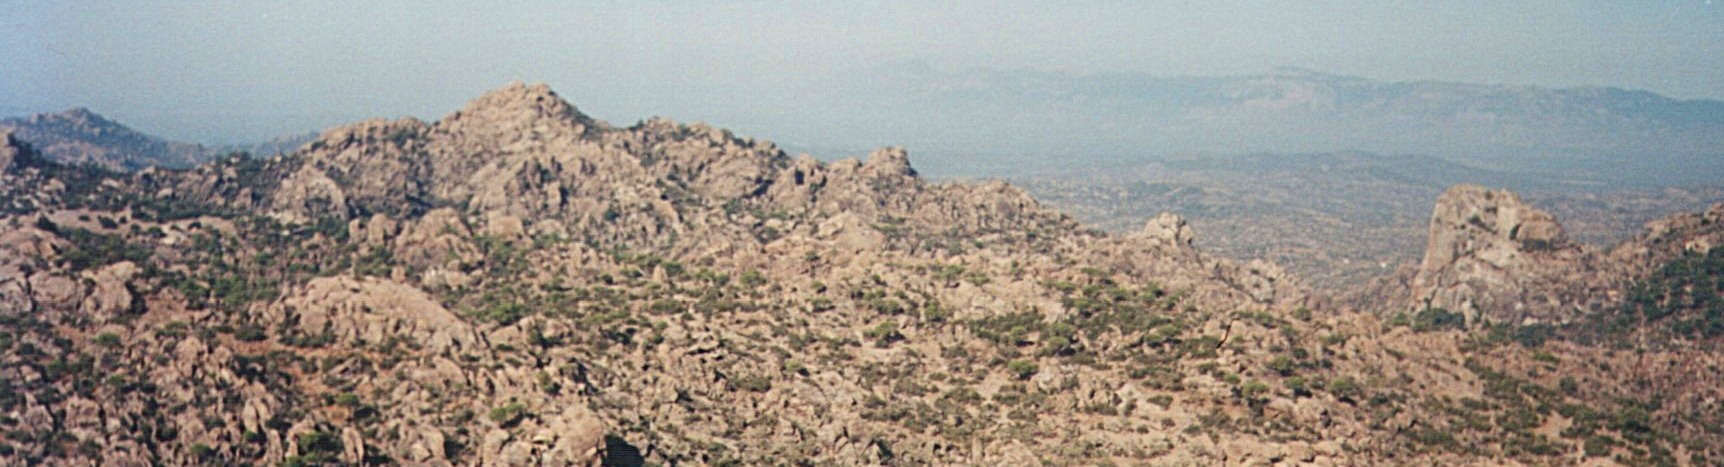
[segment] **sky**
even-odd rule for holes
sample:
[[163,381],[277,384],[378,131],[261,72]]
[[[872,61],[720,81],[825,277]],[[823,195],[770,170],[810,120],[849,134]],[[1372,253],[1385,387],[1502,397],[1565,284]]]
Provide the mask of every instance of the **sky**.
[[786,89],[801,89],[884,64],[916,61],[943,70],[1033,70],[1074,74],[1239,75],[1292,66],[1388,81],[1433,80],[1556,87],[1600,85],[1653,91],[1674,97],[1724,99],[1724,7],[1705,0],[1567,1],[1336,1],[946,2],[410,1],[0,0],[0,113],[46,112],[81,105],[149,133],[183,141],[227,143],[257,140],[374,117],[439,118],[486,91],[513,81],[546,82],[589,115],[625,125],[657,114],[770,134],[774,124],[828,111],[786,97]]

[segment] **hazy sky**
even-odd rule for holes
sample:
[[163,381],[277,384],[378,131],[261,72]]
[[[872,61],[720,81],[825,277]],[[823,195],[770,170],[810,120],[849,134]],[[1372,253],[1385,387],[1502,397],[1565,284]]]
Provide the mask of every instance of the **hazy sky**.
[[1029,69],[1070,73],[1134,72],[1161,75],[1251,74],[1284,65],[1385,80],[1440,80],[1551,86],[1606,85],[1649,90],[1681,98],[1724,98],[1724,7],[1704,0],[1542,1],[1228,1],[1062,2],[1058,5],[979,2],[712,2],[196,1],[40,1],[0,0],[0,112],[51,111],[83,105],[150,133],[188,141],[231,142],[315,129],[367,117],[440,117],[486,90],[514,81],[547,82],[587,113],[623,125],[654,114],[735,126],[770,137],[771,128],[750,128],[753,122],[782,121],[786,115],[819,112],[782,101],[775,90],[813,85],[824,77],[902,60],[922,60],[939,69]]

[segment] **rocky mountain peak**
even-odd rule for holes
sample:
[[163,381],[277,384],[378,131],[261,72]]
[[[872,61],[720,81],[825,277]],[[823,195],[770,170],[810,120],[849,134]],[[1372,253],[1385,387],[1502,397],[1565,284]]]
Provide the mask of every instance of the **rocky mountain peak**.
[[1468,239],[1492,239],[1495,243],[1521,249],[1545,250],[1569,246],[1569,239],[1561,225],[1548,213],[1525,204],[1517,194],[1504,190],[1495,191],[1476,185],[1458,185],[1447,190],[1437,201],[1431,224],[1433,242],[1441,233],[1444,239],[1452,240],[1464,237]]
[[900,147],[889,147],[876,150],[869,155],[863,167],[878,175],[914,176],[918,173],[911,167],[906,149]]
[[74,107],[63,112],[57,115],[70,120],[83,121],[106,121],[106,119],[87,108],[83,107]]
[[591,118],[581,113],[571,104],[562,98],[547,85],[542,83],[528,85],[516,82],[486,93],[471,101],[459,111],[445,118],[440,122],[446,126],[467,128],[491,126],[497,131],[533,131],[542,132],[552,127],[573,127],[583,133],[595,123]]
[[67,130],[87,133],[93,136],[115,134],[129,137],[134,133],[131,129],[110,120],[84,107],[74,107],[58,113],[43,113],[30,116],[23,120],[33,125],[43,125],[63,128]]

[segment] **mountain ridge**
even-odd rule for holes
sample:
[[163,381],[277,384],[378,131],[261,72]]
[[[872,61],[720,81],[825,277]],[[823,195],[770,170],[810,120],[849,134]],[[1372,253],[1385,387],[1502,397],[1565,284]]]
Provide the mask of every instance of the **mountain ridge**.
[[[0,457],[21,463],[221,463],[486,465],[655,463],[666,464],[1255,464],[1294,462],[1320,465],[1712,461],[1724,456],[1713,427],[1724,415],[1706,411],[1724,357],[1704,346],[1627,352],[1560,339],[1522,344],[1498,334],[1520,332],[1422,312],[1414,322],[1397,318],[1402,301],[1363,311],[1335,307],[1270,261],[1230,261],[1203,252],[1183,218],[1163,214],[1122,235],[1091,230],[1004,182],[931,182],[918,176],[903,148],[880,148],[864,158],[823,162],[709,126],[656,119],[623,128],[587,122],[546,88],[513,84],[435,122],[371,120],[335,128],[291,155],[223,158],[189,169],[122,173],[43,161],[0,169],[0,293],[1,353],[0,425],[13,430]],[[1666,365],[1682,375],[1655,405],[1617,368],[1643,368],[1655,377]],[[29,156],[28,145],[0,149]]]

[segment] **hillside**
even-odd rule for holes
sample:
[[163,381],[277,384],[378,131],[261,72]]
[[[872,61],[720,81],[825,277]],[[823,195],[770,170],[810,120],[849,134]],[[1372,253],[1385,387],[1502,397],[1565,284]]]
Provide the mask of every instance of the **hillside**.
[[[436,121],[374,120],[332,129],[294,153],[272,158],[227,157],[187,170],[150,169],[131,174],[57,164],[9,136],[0,138],[0,348],[0,421],[4,462],[115,465],[270,464],[551,465],[969,464],[984,465],[1400,464],[1711,463],[1724,458],[1717,410],[1721,356],[1709,342],[1623,351],[1578,338],[1515,339],[1525,328],[1414,306],[1409,289],[1384,289],[1378,308],[1338,308],[1269,261],[1233,261],[1204,252],[1183,218],[1162,214],[1121,235],[1091,230],[1006,183],[929,182],[919,177],[903,149],[885,148],[858,159],[822,162],[716,128],[657,119],[622,128],[591,118],[543,86],[510,85]],[[1677,219],[1670,231],[1630,241],[1652,253],[1622,256],[1629,282],[1650,278],[1656,264],[1688,258],[1720,227],[1711,213]],[[1459,212],[1484,204],[1459,196],[1444,204]],[[1596,314],[1627,302],[1604,298]]]

